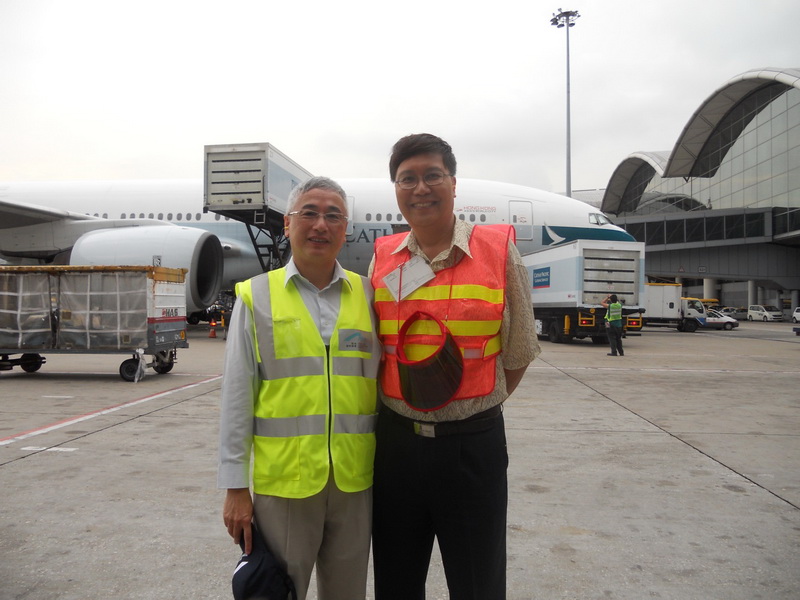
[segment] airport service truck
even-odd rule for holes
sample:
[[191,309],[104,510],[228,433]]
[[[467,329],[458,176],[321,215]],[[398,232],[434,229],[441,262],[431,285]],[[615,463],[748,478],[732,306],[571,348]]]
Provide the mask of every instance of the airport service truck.
[[695,332],[700,326],[705,324],[706,310],[702,300],[696,298],[682,297],[682,285],[675,283],[646,283],[645,287],[644,308],[644,325],[652,326],[673,327],[682,332]]
[[605,319],[606,310],[601,303],[611,294],[616,294],[623,307],[623,319],[626,333],[640,332],[642,327],[641,302],[644,291],[644,244],[640,242],[578,240],[523,256],[523,262],[527,268],[532,282],[532,297],[537,335],[548,336],[551,342],[559,343],[588,337],[598,344],[607,342]]

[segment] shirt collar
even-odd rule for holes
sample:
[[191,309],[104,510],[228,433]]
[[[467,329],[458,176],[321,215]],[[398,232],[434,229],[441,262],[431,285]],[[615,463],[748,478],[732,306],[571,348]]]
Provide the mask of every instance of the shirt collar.
[[[469,246],[469,242],[472,230],[474,226],[460,219],[456,218],[449,252],[452,252],[453,247],[457,247],[472,259]],[[395,254],[406,248],[413,254],[422,254],[412,229],[403,239],[391,254]]]
[[304,284],[313,288],[318,291],[327,290],[339,280],[343,280],[345,285],[346,285],[350,288],[353,286],[347,277],[345,271],[338,261],[335,262],[333,276],[330,283],[323,290],[319,290],[304,277],[299,271],[292,256],[286,266],[286,270],[284,284],[286,287],[291,279],[296,278]]

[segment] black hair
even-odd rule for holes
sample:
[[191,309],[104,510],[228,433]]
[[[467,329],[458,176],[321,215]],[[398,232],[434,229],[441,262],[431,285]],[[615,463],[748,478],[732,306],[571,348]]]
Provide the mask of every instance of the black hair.
[[451,147],[447,142],[432,134],[423,133],[405,136],[396,142],[393,147],[389,165],[391,181],[395,181],[397,170],[400,164],[410,158],[422,154],[439,154],[449,175],[456,176],[456,159]]

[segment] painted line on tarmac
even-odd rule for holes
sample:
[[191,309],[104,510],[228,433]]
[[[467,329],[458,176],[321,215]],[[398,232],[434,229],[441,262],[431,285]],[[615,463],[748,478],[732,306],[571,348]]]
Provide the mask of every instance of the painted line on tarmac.
[[163,392],[96,411],[80,416],[71,418],[63,421],[8,437],[0,439],[0,446],[4,446],[42,434],[46,433],[100,416],[166,396],[211,382],[222,378],[221,374],[198,382],[182,386]]

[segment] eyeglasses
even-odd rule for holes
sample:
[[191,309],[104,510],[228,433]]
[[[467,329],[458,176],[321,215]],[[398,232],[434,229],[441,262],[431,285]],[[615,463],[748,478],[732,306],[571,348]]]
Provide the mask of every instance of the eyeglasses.
[[[422,180],[426,186],[436,186],[442,184],[445,177],[449,177],[451,175],[440,171],[433,171],[423,175]],[[419,183],[419,178],[415,175],[404,175],[396,180],[395,184],[402,189],[408,190],[415,189]]]
[[288,216],[292,216],[296,215],[303,220],[310,223],[314,223],[321,217],[323,217],[327,224],[333,226],[340,226],[346,224],[348,220],[348,217],[341,213],[334,212],[322,213],[308,209],[290,212],[289,211]]

